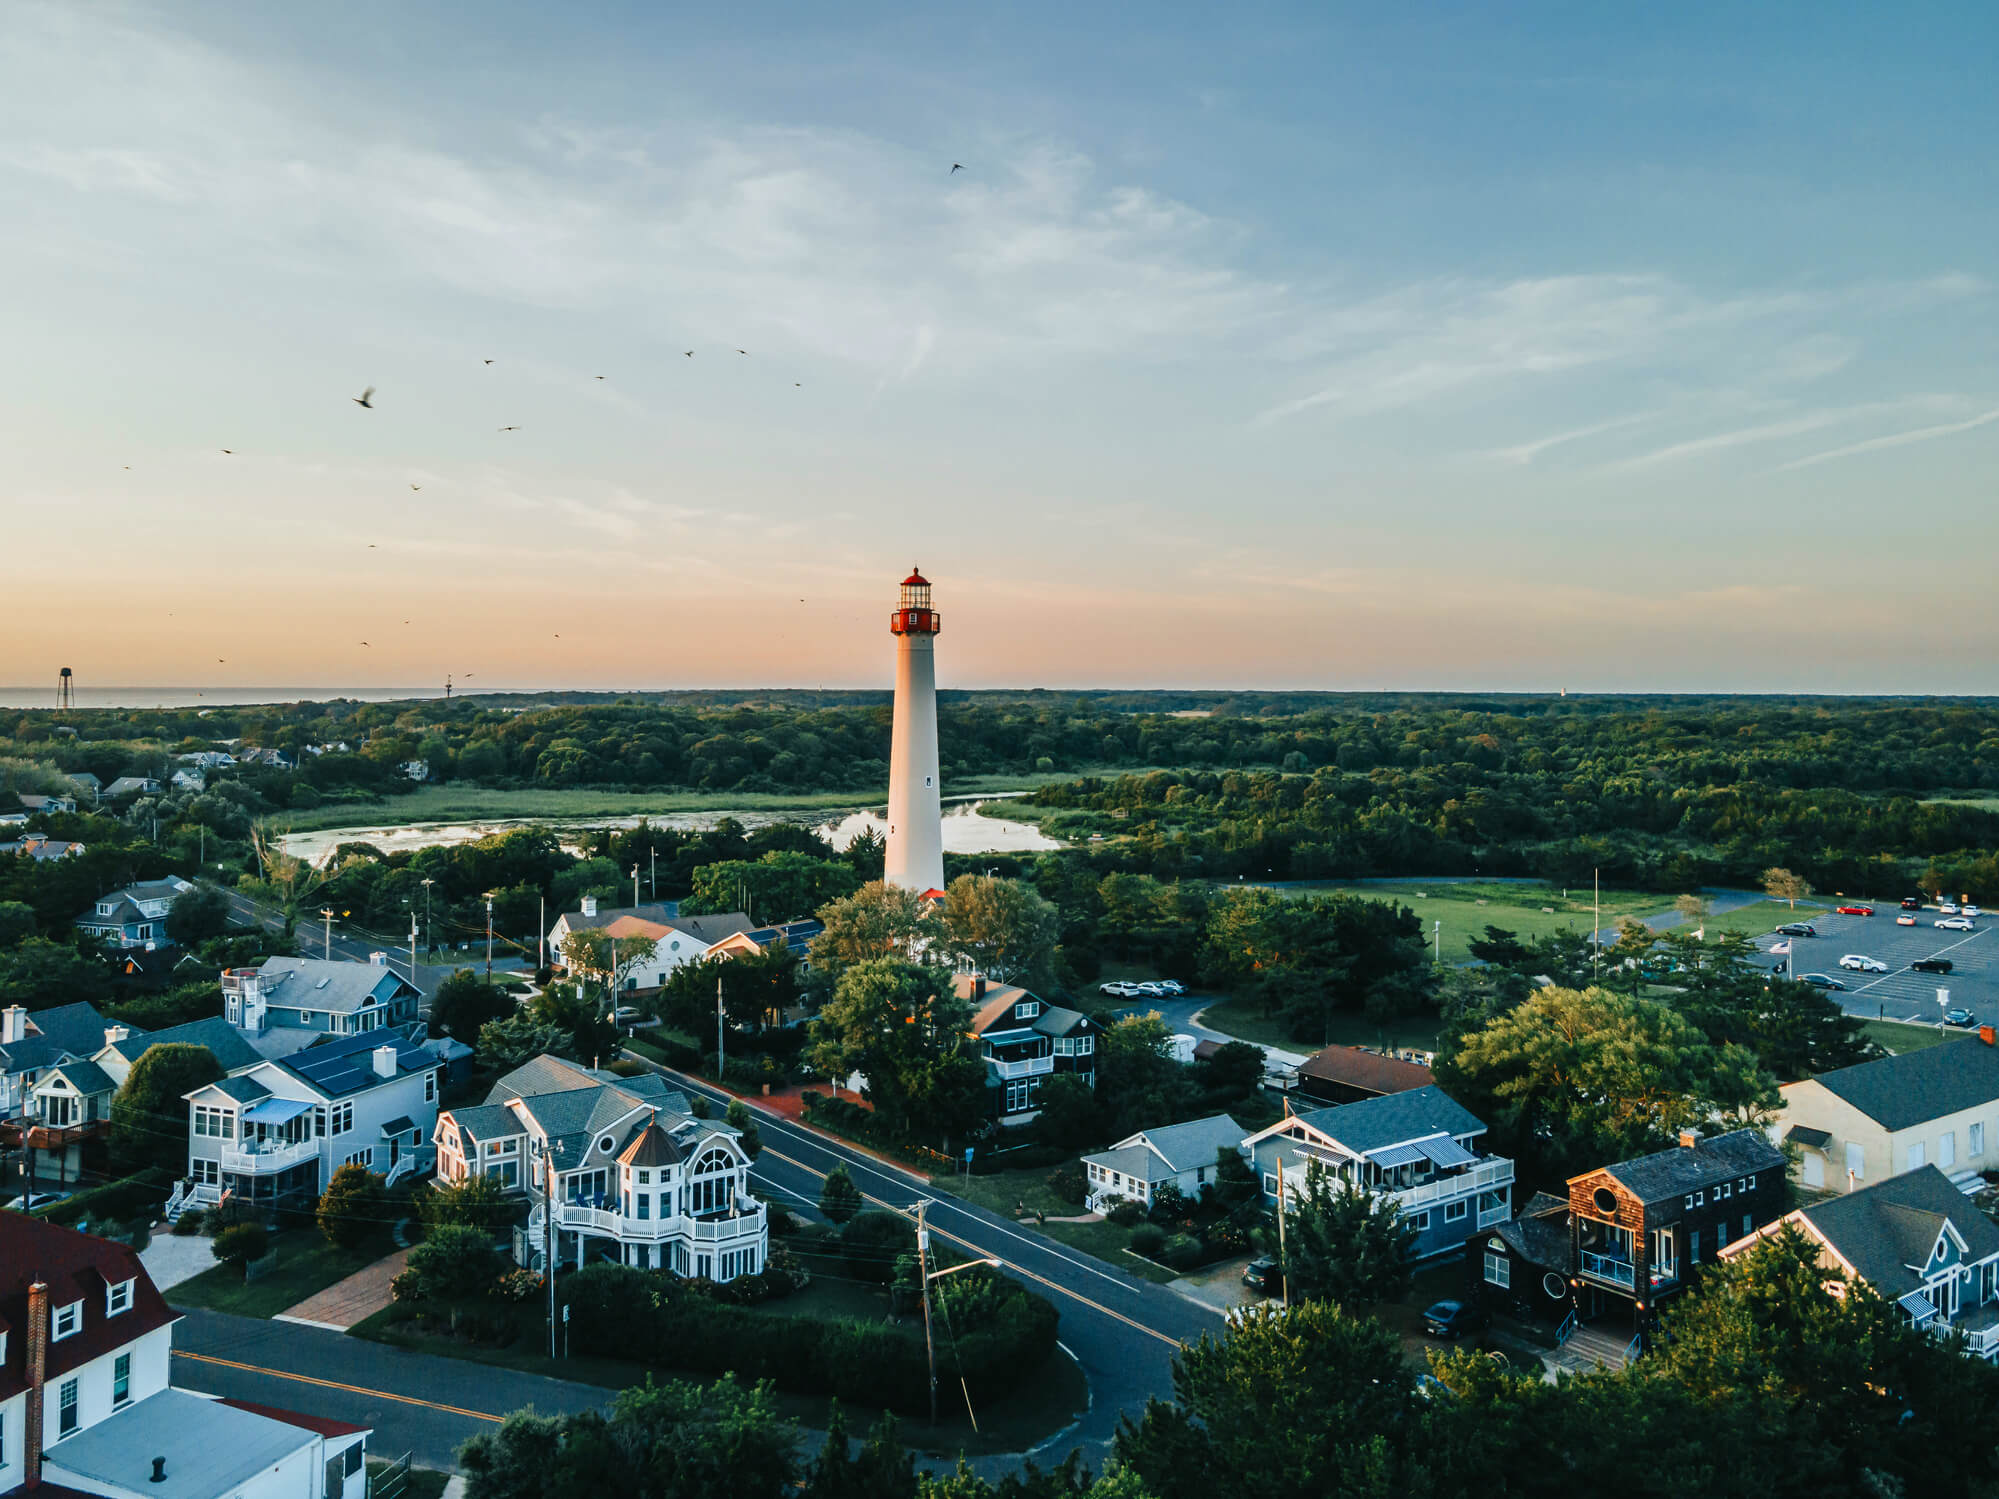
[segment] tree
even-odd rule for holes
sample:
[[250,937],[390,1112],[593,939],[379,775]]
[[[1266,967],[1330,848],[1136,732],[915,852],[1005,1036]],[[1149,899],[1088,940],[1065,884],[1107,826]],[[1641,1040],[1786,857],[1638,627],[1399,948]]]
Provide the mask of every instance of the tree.
[[1793,911],[1797,901],[1810,896],[1813,892],[1811,884],[1800,876],[1781,866],[1774,866],[1764,870],[1761,876],[1762,883],[1768,897],[1773,900],[1785,900]]
[[481,1174],[467,1176],[462,1182],[435,1180],[415,1194],[412,1206],[418,1219],[428,1231],[451,1225],[471,1226],[491,1234],[507,1224],[515,1216],[512,1201],[497,1177]]
[[1292,1036],[1323,1045],[1329,1040],[1332,1015],[1341,1010],[1358,1010],[1377,1022],[1429,1007],[1435,978],[1417,917],[1403,905],[1346,895],[1291,897],[1265,888],[1239,888],[1223,891],[1210,908],[1202,962],[1207,976],[1258,998],[1267,1014],[1281,1015]]
[[827,1220],[837,1225],[843,1225],[860,1213],[865,1205],[864,1199],[845,1164],[838,1164],[825,1176],[818,1208]]
[[1424,1480],[1425,1404],[1415,1393],[1415,1375],[1393,1331],[1330,1302],[1312,1302],[1286,1310],[1254,1309],[1220,1340],[1206,1336],[1174,1356],[1172,1404],[1151,1399],[1139,1421],[1123,1417],[1114,1443],[1117,1459],[1158,1499],[1296,1499],[1305,1494],[1383,1499],[1431,1491]]
[[26,903],[12,900],[0,900],[0,950],[14,948],[27,938],[35,934],[37,927],[34,909]]
[[983,1115],[984,1064],[969,1054],[970,1004],[954,992],[944,971],[892,958],[879,958],[846,967],[811,1027],[813,1065],[836,1079],[858,1071],[866,1077],[868,1096],[880,1121],[892,1134],[909,1139],[920,1126],[928,1132],[958,1133],[975,1126]]
[[1039,1110],[1034,1125],[1037,1134],[1048,1143],[1064,1150],[1076,1149],[1102,1138],[1102,1115],[1095,1089],[1081,1077],[1072,1073],[1058,1073],[1044,1079],[1037,1099]]
[[1129,1017],[1103,1028],[1099,1038],[1097,1092],[1108,1135],[1116,1139],[1136,1129],[1161,1126],[1186,1119],[1195,1105],[1195,1092],[1191,1070],[1173,1059],[1171,1030],[1157,1014]]
[[1674,994],[1673,1007],[1716,1045],[1739,1044],[1754,1052],[1761,1066],[1782,1083],[1856,1064],[1881,1055],[1858,1018],[1847,1014],[1831,995],[1807,984],[1773,976],[1750,962],[1759,955],[1746,936],[1721,931],[1705,944],[1686,932],[1663,933],[1658,945]]
[[178,896],[169,907],[166,922],[167,934],[175,943],[188,947],[222,936],[228,928],[231,908],[227,894],[212,883],[203,881]]
[[330,1244],[342,1248],[353,1248],[386,1231],[388,1212],[383,1178],[359,1164],[348,1164],[334,1172],[318,1203],[316,1220],[323,1235]]
[[616,1024],[604,1007],[575,984],[555,982],[548,985],[525,1006],[521,1013],[537,1023],[559,1027],[566,1035],[566,1050],[561,1054],[594,1063],[615,1058],[621,1050],[621,1035]]
[[863,829],[850,840],[842,855],[862,882],[879,882],[883,877],[885,864],[886,840],[881,832],[870,827]]
[[607,991],[615,992],[622,988],[625,979],[654,960],[657,952],[657,940],[636,932],[615,937],[601,929],[584,928],[567,933],[560,945],[560,953],[568,970],[579,978],[592,977]]
[[269,1254],[269,1233],[261,1223],[250,1221],[226,1227],[216,1233],[211,1243],[211,1254],[219,1263],[241,1269]]
[[1596,1165],[1661,1148],[1682,1128],[1702,1125],[1719,1115],[1756,1123],[1777,1105],[1776,1082],[1758,1066],[1754,1053],[1737,1044],[1711,1045],[1690,1020],[1666,1004],[1605,990],[1549,988],[1460,1040],[1456,1050],[1437,1059],[1437,1080],[1451,1095],[1489,1123],[1495,1146],[1522,1161],[1523,1174],[1558,1180]]
[[806,917],[828,903],[853,894],[861,881],[853,864],[844,858],[817,857],[794,851],[773,850],[754,860],[721,860],[694,869],[692,897],[682,903],[681,911],[690,914],[741,910],[768,924]]
[[1283,1264],[1293,1299],[1334,1301],[1356,1309],[1367,1303],[1395,1300],[1406,1294],[1413,1280],[1408,1255],[1416,1235],[1414,1228],[1403,1219],[1393,1198],[1337,1178],[1318,1161],[1309,1161],[1301,1189],[1288,1182]]
[[1221,1045],[1209,1056],[1194,1063],[1197,1084],[1218,1101],[1242,1101],[1253,1097],[1262,1086],[1266,1063],[1263,1048],[1247,1042],[1230,1041]]
[[918,892],[877,881],[861,886],[854,894],[830,902],[817,913],[826,928],[809,944],[813,970],[834,981],[848,966],[885,958],[908,958],[925,936],[935,932]]
[[801,1492],[803,1499],[912,1499],[916,1489],[914,1456],[901,1445],[894,1414],[884,1410],[864,1442],[854,1449],[849,1439],[844,1413],[837,1399],[830,1403],[826,1440],[817,1456],[807,1467]]
[[733,1099],[725,1110],[725,1121],[740,1132],[739,1143],[753,1161],[761,1152],[760,1130],[748,1106],[740,1099]]
[[514,1015],[516,1007],[513,997],[504,990],[485,981],[476,969],[468,967],[455,970],[440,984],[430,1000],[429,1033],[433,1037],[449,1035],[470,1044],[476,1042],[481,1030],[487,1023]]
[[1704,931],[1705,923],[1712,908],[1712,901],[1704,895],[1693,893],[1680,895],[1674,902],[1674,908],[1686,928]]
[[575,1061],[576,1051],[572,1035],[563,1027],[540,1019],[524,1010],[504,1019],[490,1021],[480,1029],[476,1045],[478,1065],[485,1069],[502,1072],[511,1071],[537,1056],[547,1054]]
[[944,946],[953,957],[995,983],[1016,983],[1031,988],[1048,984],[1053,978],[1053,956],[1061,932],[1057,908],[1025,881],[968,873],[949,882],[943,910]]
[[494,1247],[491,1229],[456,1222],[432,1227],[410,1251],[406,1267],[421,1299],[448,1302],[468,1301],[487,1297],[506,1266]]
[[0,952],[0,1006],[15,1005],[34,1010],[82,1000],[100,1004],[107,1001],[112,991],[109,965],[95,956],[86,957],[70,946],[31,935],[10,951]]
[[184,1095],[223,1078],[226,1073],[206,1046],[181,1043],[165,1043],[149,1046],[134,1063],[123,1085],[118,1090],[111,1105],[111,1148],[122,1159],[132,1164],[156,1164],[178,1175],[187,1169],[189,1111]]

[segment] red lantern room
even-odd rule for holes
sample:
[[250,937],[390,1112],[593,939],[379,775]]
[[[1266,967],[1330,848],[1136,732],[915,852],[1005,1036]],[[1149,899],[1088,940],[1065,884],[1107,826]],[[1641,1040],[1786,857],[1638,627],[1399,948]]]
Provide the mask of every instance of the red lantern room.
[[898,635],[935,635],[941,631],[941,617],[931,606],[931,584],[915,569],[900,586],[898,609],[891,613],[891,633]]

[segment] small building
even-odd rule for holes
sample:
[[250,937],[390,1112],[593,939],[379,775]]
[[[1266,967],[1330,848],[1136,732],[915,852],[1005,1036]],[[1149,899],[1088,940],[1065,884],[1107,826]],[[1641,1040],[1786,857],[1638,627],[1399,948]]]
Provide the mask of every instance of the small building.
[[27,815],[40,815],[77,812],[76,797],[56,794],[17,793],[17,798],[22,812]]
[[176,876],[136,883],[99,897],[91,909],[74,920],[77,926],[119,948],[165,945],[170,939],[167,932],[167,918],[174,902],[194,887],[192,883]]
[[1357,1047],[1334,1045],[1312,1054],[1297,1066],[1297,1094],[1326,1105],[1339,1105],[1431,1086],[1435,1080],[1428,1065]]
[[169,1387],[172,1329],[175,1318],[132,1248],[22,1214],[0,1212],[0,1495],[102,1496],[118,1499],[358,1499],[366,1490],[365,1457],[369,1429],[244,1402],[209,1399]]
[[53,839],[41,834],[28,834],[19,839],[0,842],[0,855],[13,855],[29,857],[39,862],[49,862],[82,855],[88,846],[79,841]]
[[18,1120],[26,1111],[29,1093],[47,1068],[61,1062],[88,1057],[105,1045],[111,1023],[89,1002],[77,1002],[33,1012],[17,1005],[0,1008],[0,1121]]
[[[236,1027],[267,1056],[298,1049],[323,1035],[348,1036],[404,1025],[417,1018],[422,992],[390,966],[386,953],[376,953],[366,962],[288,957],[269,957],[258,968],[226,969],[220,976],[226,1022]],[[271,1038],[277,1032],[291,1033],[288,1037]]]
[[979,974],[956,976],[956,992],[976,1006],[970,1032],[987,1064],[987,1115],[1002,1126],[1030,1123],[1039,1113],[1039,1091],[1048,1077],[1073,1074],[1094,1089],[1097,1022],[1077,1011],[1049,1004],[1021,986],[991,984]]
[[1248,1131],[1226,1114],[1134,1133],[1103,1152],[1082,1157],[1090,1210],[1103,1212],[1120,1200],[1135,1201],[1150,1209],[1160,1187],[1171,1183],[1189,1200],[1198,1199],[1202,1188],[1215,1181],[1220,1152],[1237,1153]]
[[1842,1282],[1863,1283],[1901,1308],[1913,1325],[1941,1334],[1954,1331],[1966,1337],[1968,1354],[1990,1360],[1999,1354],[1999,1228],[1969,1201],[1933,1163],[1790,1213],[1723,1250],[1724,1259],[1748,1252],[1761,1239],[1790,1228],[1819,1246],[1821,1266]]
[[1784,1156],[1759,1129],[1745,1128],[1705,1139],[1695,1130],[1683,1130],[1675,1147],[1578,1175],[1568,1181],[1572,1274],[1581,1319],[1586,1322],[1609,1313],[1642,1337],[1655,1321],[1658,1305],[1689,1285],[1696,1267],[1715,1258],[1728,1243],[1751,1234],[1783,1213],[1785,1204]]
[[439,1105],[441,1064],[431,1052],[395,1033],[379,1032],[338,1038],[276,1060],[264,1060],[186,1095],[189,1114],[188,1177],[167,1206],[171,1222],[185,1205],[210,1205],[227,1195],[262,1214],[317,1198],[340,1167],[358,1164],[393,1181],[429,1170],[435,1159],[433,1136]]
[[1984,1170],[1999,1170],[1999,1048],[1989,1027],[1975,1039],[1951,1041],[1874,1060],[1782,1086],[1780,1110],[1771,1126],[1772,1139],[1799,1147],[1799,1179],[1805,1187],[1850,1191],[1933,1164],[1954,1180],[1969,1186]]
[[166,788],[162,782],[152,776],[120,776],[102,789],[101,798],[111,800],[118,800],[129,797],[155,796],[163,793]]
[[1481,1154],[1477,1145],[1487,1131],[1486,1124],[1434,1085],[1287,1117],[1244,1140],[1241,1151],[1261,1181],[1265,1201],[1276,1208],[1304,1189],[1308,1168],[1315,1163],[1339,1179],[1393,1199],[1415,1232],[1410,1256],[1419,1259],[1458,1250],[1474,1233],[1510,1219],[1515,1166],[1509,1158]]
[[205,775],[201,770],[192,768],[182,768],[174,771],[170,779],[170,784],[174,790],[188,794],[199,794],[205,790]]
[[66,778],[80,793],[95,800],[101,791],[103,783],[94,773],[86,772],[69,773]]
[[136,1061],[152,1046],[166,1044],[200,1045],[210,1050],[225,1073],[238,1073],[256,1064],[262,1057],[221,1017],[210,1017],[153,1032],[116,1027],[117,1035],[108,1034],[104,1045],[92,1056],[117,1086],[122,1086]]
[[1497,1225],[1467,1246],[1466,1270],[1471,1293],[1484,1305],[1518,1309],[1560,1323],[1575,1306],[1571,1283],[1571,1235],[1567,1200],[1548,1193],[1536,1193],[1515,1219]]
[[553,1260],[581,1265],[589,1256],[721,1282],[762,1271],[768,1256],[767,1210],[748,1190],[749,1158],[733,1125],[694,1117],[687,1098],[650,1073],[628,1078],[542,1055],[501,1078],[480,1106],[445,1111],[438,1120],[439,1177],[455,1183],[483,1174],[527,1195],[531,1208],[528,1226],[516,1236],[515,1256],[523,1266],[540,1267]]
[[648,991],[660,988],[675,970],[708,957],[719,943],[754,929],[744,913],[719,913],[692,917],[674,915],[657,920],[631,915],[618,915],[597,929],[617,942],[636,941],[652,943],[650,954],[627,968],[620,980],[623,991]]

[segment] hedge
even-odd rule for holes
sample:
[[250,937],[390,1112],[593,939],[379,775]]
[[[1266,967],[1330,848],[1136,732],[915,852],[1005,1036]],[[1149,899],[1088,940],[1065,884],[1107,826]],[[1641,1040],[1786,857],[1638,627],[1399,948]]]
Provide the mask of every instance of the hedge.
[[175,1177],[167,1168],[155,1166],[146,1168],[131,1176],[77,1192],[60,1202],[35,1210],[32,1215],[54,1223],[72,1225],[87,1217],[93,1222],[109,1221],[124,1222],[161,1208],[171,1193]]
[[[658,1350],[661,1368],[713,1376],[733,1371],[745,1384],[768,1379],[779,1389],[914,1412],[928,1408],[928,1363],[921,1328],[749,1311],[699,1295],[669,1273],[593,1264],[562,1282],[572,1345],[579,1353],[630,1359],[634,1349]],[[973,1270],[937,1287],[939,1365],[964,1376],[976,1400],[1003,1397],[1040,1369],[1054,1351],[1058,1316],[1052,1304],[1003,1276]]]

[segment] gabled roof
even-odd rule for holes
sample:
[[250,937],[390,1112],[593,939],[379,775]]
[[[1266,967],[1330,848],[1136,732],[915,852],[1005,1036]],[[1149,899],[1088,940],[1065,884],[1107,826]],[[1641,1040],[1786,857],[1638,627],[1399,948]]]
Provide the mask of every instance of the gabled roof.
[[[1295,1118],[1355,1154],[1364,1154],[1440,1134],[1455,1137],[1484,1133],[1484,1123],[1433,1084],[1422,1088],[1298,1114]],[[1275,1134],[1286,1120],[1261,1133]]]
[[[0,1367],[0,1403],[26,1389],[27,1298],[30,1285],[38,1280],[49,1285],[51,1310],[82,1299],[82,1331],[47,1346],[47,1378],[52,1380],[175,1320],[133,1249],[14,1211],[0,1211],[0,1325],[12,1329]],[[105,1287],[128,1280],[135,1280],[132,1308],[115,1316],[106,1317]]]
[[[1079,1012],[1049,1003],[1022,986],[986,984],[982,995],[978,995],[970,1032],[976,1036],[1023,1029],[1050,1036],[1061,1036],[1089,1026],[1089,1018]],[[1017,1018],[1013,1012],[1023,1002],[1038,1006],[1038,1013],[1030,1019]],[[971,998],[976,985],[961,976],[957,983],[961,996]]]
[[1298,1076],[1381,1095],[1403,1092],[1430,1085],[1435,1081],[1431,1070],[1419,1064],[1350,1046],[1324,1047],[1297,1066]]
[[525,1126],[512,1110],[501,1104],[489,1104],[450,1109],[445,1111],[463,1133],[471,1139],[484,1142],[525,1133]]
[[[440,1065],[435,1055],[394,1030],[378,1029],[325,1042],[274,1060],[271,1064],[292,1073],[326,1097],[337,1098],[361,1093],[411,1075],[431,1071]],[[393,1077],[383,1077],[374,1070],[373,1053],[381,1047],[394,1047],[396,1070]]]
[[96,1063],[87,1059],[73,1058],[53,1066],[43,1077],[44,1084],[50,1078],[59,1077],[67,1081],[78,1094],[87,1095],[115,1091],[118,1084]]
[[258,970],[266,1003],[275,1007],[351,1013],[371,1005],[385,1005],[400,995],[415,996],[420,992],[386,964],[291,957],[271,957]]
[[[1248,1133],[1235,1119],[1225,1114],[1142,1131],[1123,1140],[1103,1155],[1084,1158],[1150,1181],[1170,1179],[1185,1171],[1215,1165],[1221,1150],[1236,1151]],[[1130,1164],[1141,1154],[1147,1163],[1143,1168]],[[1123,1164],[1111,1164],[1112,1156]]]
[[89,1002],[77,1002],[30,1013],[26,1021],[33,1031],[21,1040],[0,1045],[0,1073],[19,1073],[48,1066],[65,1055],[88,1058],[104,1046],[104,1031],[109,1023]]
[[1784,1169],[1785,1158],[1760,1129],[1746,1128],[1703,1140],[1692,1146],[1676,1146],[1601,1169],[1646,1203],[1665,1201],[1744,1175]]
[[[448,1110],[452,1118],[479,1140],[523,1132],[514,1115],[523,1111],[546,1138],[558,1169],[568,1169],[581,1162],[599,1137],[612,1133],[615,1152],[627,1148],[649,1122],[661,1126],[683,1150],[688,1140],[706,1132],[734,1137],[740,1132],[722,1122],[692,1120],[687,1098],[650,1073],[627,1078],[543,1054],[497,1080],[481,1110]],[[506,1124],[487,1112],[498,1107],[511,1117]]]
[[255,1077],[246,1074],[222,1079],[206,1086],[236,1102],[249,1104],[270,1096],[272,1091]]
[[1935,1165],[1928,1165],[1796,1212],[1788,1218],[1825,1244],[1880,1293],[1892,1301],[1921,1286],[1925,1278],[1922,1271],[1947,1223],[1965,1245],[1964,1262],[1970,1265],[1999,1254],[1999,1230]]
[[263,1058],[225,1019],[217,1016],[150,1033],[138,1033],[100,1047],[97,1056],[112,1055],[129,1067],[152,1046],[164,1044],[188,1044],[206,1046],[226,1073],[234,1073],[256,1065]]
[[1892,1132],[1999,1100],[1999,1048],[1970,1039],[1905,1052],[1833,1071],[1784,1088],[1787,1102],[1795,1102],[1794,1090],[1816,1083]]

